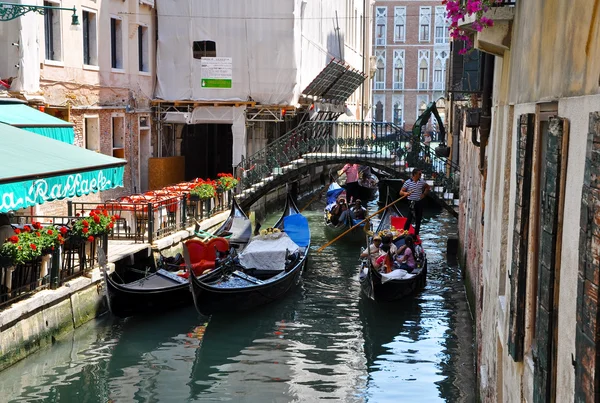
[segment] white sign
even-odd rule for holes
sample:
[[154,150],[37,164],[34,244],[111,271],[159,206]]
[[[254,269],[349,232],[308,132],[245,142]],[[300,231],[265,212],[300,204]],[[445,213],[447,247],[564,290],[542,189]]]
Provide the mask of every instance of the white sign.
[[232,88],[232,58],[228,57],[203,57],[200,59],[201,65],[201,84],[202,88]]

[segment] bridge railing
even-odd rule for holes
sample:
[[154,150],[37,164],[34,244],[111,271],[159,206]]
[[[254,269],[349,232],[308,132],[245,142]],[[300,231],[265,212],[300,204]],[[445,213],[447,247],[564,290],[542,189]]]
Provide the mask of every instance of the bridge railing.
[[377,161],[377,165],[400,171],[409,168],[421,168],[428,179],[433,180],[438,192],[451,193],[457,189],[458,175],[458,166],[423,143],[411,133],[390,122],[324,121],[309,121],[300,125],[276,140],[260,151],[243,159],[237,167],[237,176],[241,179],[237,190],[243,191],[271,176],[281,173],[281,169],[304,158],[317,159],[321,161],[329,159],[339,161],[341,156],[347,155],[349,160],[363,159]]

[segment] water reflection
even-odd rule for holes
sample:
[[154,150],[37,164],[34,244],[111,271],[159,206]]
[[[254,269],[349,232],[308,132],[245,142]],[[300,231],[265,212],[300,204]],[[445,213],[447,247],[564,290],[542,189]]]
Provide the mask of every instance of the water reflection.
[[[252,312],[214,315],[208,320],[198,315],[192,307],[158,316],[121,320],[107,316],[85,325],[52,347],[32,356],[3,372],[0,378],[0,395],[8,401],[81,402],[190,402],[221,401],[244,402],[314,402],[328,399],[347,402],[473,401],[472,333],[468,309],[458,267],[447,265],[443,254],[445,240],[437,235],[455,229],[455,221],[444,212],[425,217],[422,234],[431,267],[427,285],[422,292],[397,304],[376,304],[360,296],[357,255],[362,243],[340,241],[320,254],[312,253],[301,285],[283,299]],[[321,207],[316,204],[309,214],[315,250],[327,241],[321,223]]]

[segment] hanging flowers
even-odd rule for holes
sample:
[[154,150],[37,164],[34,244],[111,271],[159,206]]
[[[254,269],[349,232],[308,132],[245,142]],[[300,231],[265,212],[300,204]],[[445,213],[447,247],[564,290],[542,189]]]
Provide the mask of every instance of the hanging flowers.
[[491,19],[484,16],[484,13],[494,6],[501,5],[504,0],[442,0],[442,4],[446,5],[447,16],[450,21],[450,28],[449,26],[450,37],[456,40],[464,41],[465,47],[459,50],[459,54],[464,55],[473,47],[472,41],[465,31],[459,28],[459,21],[464,20],[466,16],[476,16],[472,26],[477,32],[481,32],[485,27],[492,27],[494,23]]

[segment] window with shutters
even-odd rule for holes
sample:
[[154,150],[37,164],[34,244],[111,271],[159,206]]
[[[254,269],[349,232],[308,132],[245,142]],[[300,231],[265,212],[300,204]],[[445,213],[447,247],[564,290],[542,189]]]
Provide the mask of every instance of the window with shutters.
[[117,18],[111,18],[110,21],[111,58],[111,67],[114,69],[124,69],[123,56],[123,36],[122,23],[121,19]]
[[[44,15],[45,50],[45,59],[49,61],[62,61],[61,32],[61,10],[46,9]],[[49,7],[60,7],[60,3],[44,1],[43,5]]]
[[97,14],[91,11],[84,10],[82,13],[82,22],[83,48],[83,64],[93,66],[98,66],[97,37]]

